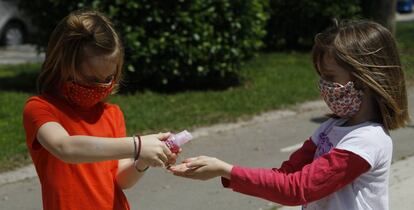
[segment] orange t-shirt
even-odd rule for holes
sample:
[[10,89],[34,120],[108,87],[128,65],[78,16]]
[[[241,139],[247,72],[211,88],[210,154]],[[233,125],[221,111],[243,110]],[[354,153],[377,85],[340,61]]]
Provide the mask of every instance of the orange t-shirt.
[[28,99],[24,108],[23,117],[23,121],[26,134],[26,142],[41,184],[43,204],[44,210],[90,210],[94,209],[105,210],[114,209],[119,210],[130,209],[125,195],[120,187],[116,184],[116,175],[119,161],[115,160],[92,163],[72,164],[64,162],[53,155],[40,144],[36,138],[38,129],[46,122],[56,122],[62,125],[70,135],[85,135],[103,137],[122,137],[126,136],[126,129],[123,114],[118,106],[105,103],[99,103],[93,109],[87,110],[82,110],[67,103],[66,100],[53,98],[46,96],[35,96]]

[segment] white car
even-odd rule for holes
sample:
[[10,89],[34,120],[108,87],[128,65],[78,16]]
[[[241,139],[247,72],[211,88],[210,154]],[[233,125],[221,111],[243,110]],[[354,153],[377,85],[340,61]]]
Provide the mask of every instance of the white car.
[[0,45],[5,46],[9,46],[20,45],[28,41],[29,34],[32,34],[34,29],[28,18],[26,18],[18,8],[17,4],[18,0],[0,0]]

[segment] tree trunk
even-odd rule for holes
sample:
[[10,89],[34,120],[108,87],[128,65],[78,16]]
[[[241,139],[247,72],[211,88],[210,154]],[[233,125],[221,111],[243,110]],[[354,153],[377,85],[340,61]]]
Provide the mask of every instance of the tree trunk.
[[390,30],[394,35],[395,33],[395,17],[397,0],[362,0],[361,3],[362,10],[363,14],[366,18],[371,19],[379,23]]

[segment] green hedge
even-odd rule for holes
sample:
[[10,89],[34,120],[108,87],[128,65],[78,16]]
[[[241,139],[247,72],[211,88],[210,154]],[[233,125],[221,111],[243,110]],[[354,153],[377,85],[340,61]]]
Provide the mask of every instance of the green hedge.
[[32,0],[30,1],[21,1],[21,6],[29,13],[36,25],[42,29],[37,39],[39,46],[44,46],[47,42],[47,38],[57,21],[73,10],[80,8],[95,8],[108,15],[114,22],[123,39],[126,50],[126,63],[125,68],[127,72],[126,84],[133,90],[144,87],[169,87],[198,88],[219,86],[223,83],[227,84],[229,78],[237,82],[237,72],[243,60],[252,56],[262,45],[262,39],[265,34],[265,27],[267,16],[264,10],[265,1],[259,0],[171,0],[167,1],[153,0],[96,0],[92,1],[46,0]]
[[313,44],[313,39],[316,34],[332,24],[332,18],[345,19],[354,18],[360,16],[360,0],[276,0],[269,0],[270,7],[269,8],[270,18],[266,27],[267,33],[265,40],[266,46],[271,49],[281,49],[279,48],[297,49],[303,47],[309,47]]

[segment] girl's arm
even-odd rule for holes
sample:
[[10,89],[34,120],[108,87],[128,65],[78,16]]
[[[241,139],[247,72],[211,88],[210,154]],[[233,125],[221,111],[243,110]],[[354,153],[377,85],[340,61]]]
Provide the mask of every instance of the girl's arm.
[[194,158],[188,159],[185,165],[186,170],[179,167],[171,169],[175,175],[196,179],[209,179],[218,176],[222,176],[223,186],[231,188],[237,192],[262,198],[285,205],[302,205],[322,198],[340,189],[353,181],[359,176],[369,170],[371,167],[367,161],[359,156],[349,151],[337,149],[333,149],[328,153],[319,157],[311,163],[304,166],[301,170],[287,174],[274,169],[257,169],[234,166],[233,165],[229,171],[228,164],[214,158],[205,157]]
[[[118,165],[118,171],[116,179],[117,183],[122,189],[126,189],[131,187],[136,184],[145,173],[143,172],[138,172],[135,167],[134,164],[134,160],[132,159],[120,159]],[[143,171],[148,166],[144,163],[142,161],[138,161],[138,165],[136,167]]]
[[[122,189],[126,189],[131,187],[135,185],[141,178],[145,173],[145,168],[149,167],[142,161],[138,160],[136,165],[134,165],[134,160],[132,159],[120,159],[118,165],[118,171],[116,179],[118,184]],[[169,163],[174,164],[176,160],[177,156],[177,155],[173,154],[173,157]]]
[[[76,163],[95,162],[118,159],[133,158],[134,154],[134,141],[132,137],[116,138],[108,138],[88,136],[70,136],[64,128],[58,122],[47,122],[40,127],[37,133],[36,137],[40,144],[55,156],[64,161],[70,163]],[[140,157],[144,163],[150,166],[159,167],[163,167],[172,156],[171,152],[160,139],[162,139],[164,134],[154,135],[141,136],[142,144]]]
[[302,170],[289,174],[282,173],[276,170],[264,169],[255,169],[240,167],[233,167],[231,173],[231,178],[228,183],[222,182],[235,191],[259,197],[285,205],[302,205],[322,198],[337,191],[354,180],[362,174],[369,170],[371,166],[365,159],[349,151],[337,149],[333,149],[328,153],[323,155],[316,159],[311,163],[303,167]]
[[[303,166],[312,162],[314,157],[314,154],[317,148],[313,142],[310,138],[304,142],[301,148],[297,150],[290,155],[289,159],[283,162],[280,168],[276,169],[277,168],[271,169],[273,170],[288,174],[288,173],[292,173],[302,169]],[[189,168],[185,165],[186,164],[170,168],[177,171],[175,171],[177,176],[181,171],[185,171]],[[230,179],[230,170],[222,170],[220,176]],[[182,162],[189,163],[197,159],[208,159],[208,157],[202,156],[196,158],[190,158]],[[226,167],[224,162],[217,159],[213,158],[215,162],[222,162],[217,164],[224,166],[222,168],[227,167],[225,168],[229,169],[228,165]],[[205,179],[205,177],[199,177],[199,179]]]

